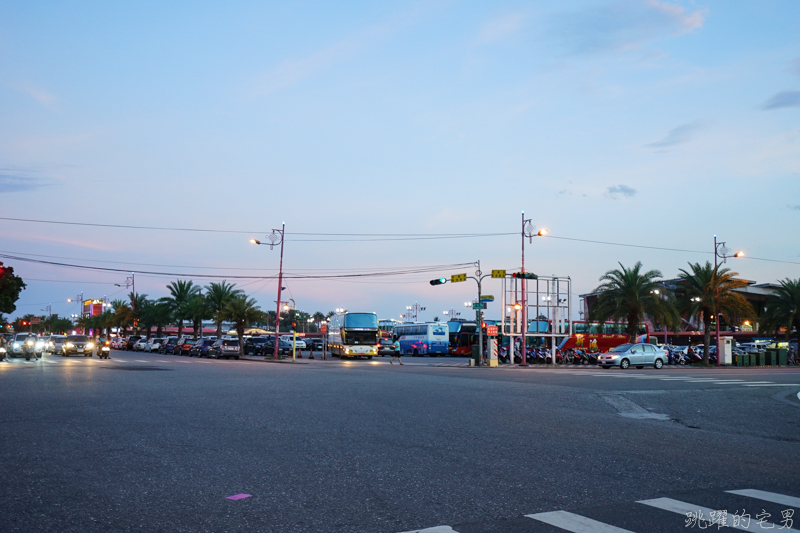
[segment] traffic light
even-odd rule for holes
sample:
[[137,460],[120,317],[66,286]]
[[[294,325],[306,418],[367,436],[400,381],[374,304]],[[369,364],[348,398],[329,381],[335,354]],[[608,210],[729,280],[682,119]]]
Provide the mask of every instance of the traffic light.
[[293,331],[296,327],[296,321],[292,321],[291,324]]
[[430,281],[430,283],[432,286],[444,284],[447,282],[447,278],[442,277],[442,278],[435,279]]
[[538,275],[531,273],[527,272],[521,273],[517,272],[519,273],[512,273],[512,278],[521,279],[538,279]]

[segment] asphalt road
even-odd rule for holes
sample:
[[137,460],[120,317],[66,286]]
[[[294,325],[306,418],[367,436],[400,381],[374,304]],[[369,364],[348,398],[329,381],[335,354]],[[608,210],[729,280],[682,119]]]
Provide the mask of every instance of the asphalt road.
[[[404,358],[405,366],[390,366],[387,358],[348,362],[336,360],[289,363],[208,360],[174,356],[113,352],[111,360],[51,357],[34,363],[19,359],[0,363],[0,531],[193,531],[348,532],[393,533],[439,527],[430,532],[675,532],[700,528],[686,522],[685,509],[728,511],[727,524],[733,524],[735,512],[750,514],[750,531],[762,531],[756,515],[778,527],[788,524],[783,514],[794,508],[800,522],[800,371],[796,369],[705,369],[677,368],[630,370],[587,368],[467,368],[464,359]],[[225,498],[239,493],[251,496],[236,501]],[[778,494],[730,492],[750,489]]]

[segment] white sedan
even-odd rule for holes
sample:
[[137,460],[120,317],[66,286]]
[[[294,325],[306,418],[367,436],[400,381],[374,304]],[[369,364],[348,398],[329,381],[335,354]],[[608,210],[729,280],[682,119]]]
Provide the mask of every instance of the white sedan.
[[[304,340],[300,337],[295,337],[295,347],[298,349],[306,349],[307,346]],[[293,341],[293,335],[281,335],[280,340],[287,342],[291,345]]]
[[652,366],[657,369],[661,369],[669,360],[665,351],[652,344],[640,343],[636,344],[623,344],[616,347],[601,355],[598,364],[607,369],[613,366],[618,366],[623,370],[633,366],[640,368],[644,368],[644,366]]

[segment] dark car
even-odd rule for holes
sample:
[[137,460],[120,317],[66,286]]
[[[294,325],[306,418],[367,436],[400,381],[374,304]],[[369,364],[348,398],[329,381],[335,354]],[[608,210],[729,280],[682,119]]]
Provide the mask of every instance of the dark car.
[[173,350],[173,355],[188,355],[192,347],[196,342],[196,340],[188,337],[184,337],[178,340]]
[[314,351],[322,351],[323,347],[323,340],[320,338],[312,338],[314,339],[306,340],[307,344],[311,343],[310,344],[311,350]]
[[71,354],[80,355],[91,357],[95,346],[91,339],[85,335],[69,335],[63,344],[62,349],[62,356],[67,356]]
[[263,346],[267,341],[268,337],[258,336],[245,339],[244,344],[244,355],[256,355],[260,353]]
[[379,339],[378,352],[381,355],[396,355],[396,349],[392,340],[393,339]]
[[207,351],[207,356],[211,357],[228,359],[232,357],[238,360],[240,352],[239,344],[238,340],[216,340]]
[[138,335],[134,335],[129,337],[128,338],[125,344],[124,350],[128,351],[132,351],[134,346],[141,338],[142,340],[142,336]]
[[204,338],[196,341],[189,351],[189,356],[197,356],[199,357],[208,356],[208,351],[211,346],[216,342],[215,339]]
[[[273,355],[275,346],[274,341],[274,337],[272,336],[266,338],[266,342],[264,342],[261,348],[261,352],[259,355],[267,356],[268,357]],[[279,354],[287,354],[291,353],[292,349],[291,343],[284,340],[279,340]]]
[[168,337],[159,345],[158,353],[163,354],[173,353],[178,340],[178,338],[173,336],[174,337]]

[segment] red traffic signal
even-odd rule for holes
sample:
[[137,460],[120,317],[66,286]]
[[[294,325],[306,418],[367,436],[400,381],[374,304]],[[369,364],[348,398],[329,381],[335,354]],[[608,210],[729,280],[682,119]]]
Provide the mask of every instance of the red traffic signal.
[[519,272],[517,273],[512,273],[512,278],[521,279],[538,279],[538,275],[537,275],[533,273],[526,272],[522,273],[523,272]]

